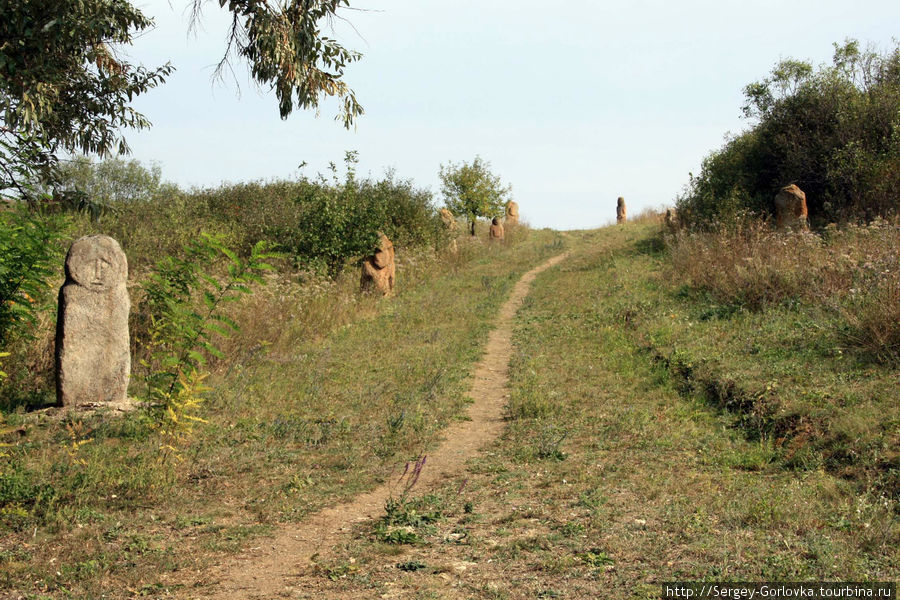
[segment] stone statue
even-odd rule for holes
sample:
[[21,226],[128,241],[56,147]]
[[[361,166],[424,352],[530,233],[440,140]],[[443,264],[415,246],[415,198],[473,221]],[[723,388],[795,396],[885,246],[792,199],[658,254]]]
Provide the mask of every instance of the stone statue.
[[126,256],[114,239],[103,234],[81,237],[72,244],[65,259],[65,281],[59,293],[55,356],[57,399],[63,406],[70,406],[124,403],[127,399],[131,363],[128,324],[130,301],[126,287],[128,269]]
[[506,223],[510,225],[514,225],[518,224],[519,218],[519,207],[517,203],[511,200],[506,204]]
[[448,230],[453,231],[457,231],[458,225],[456,219],[449,209],[445,208],[440,208],[440,217],[444,226]]
[[493,217],[489,232],[489,239],[491,242],[498,241],[502,241],[504,238],[504,228],[500,221],[499,217]]
[[778,229],[795,229],[804,230],[808,229],[808,213],[805,194],[798,186],[791,184],[780,189],[779,193],[775,196],[776,218],[776,224]]
[[618,197],[617,201],[616,216],[617,224],[622,224],[627,221],[626,210],[625,202],[623,197]]
[[392,294],[394,288],[395,272],[395,256],[393,244],[384,233],[379,232],[379,245],[374,254],[366,258],[362,265],[360,287],[363,292],[373,292],[386,296]]
[[676,210],[670,207],[666,209],[665,216],[665,220],[664,220],[666,231],[673,234],[677,232],[678,226],[678,222]]

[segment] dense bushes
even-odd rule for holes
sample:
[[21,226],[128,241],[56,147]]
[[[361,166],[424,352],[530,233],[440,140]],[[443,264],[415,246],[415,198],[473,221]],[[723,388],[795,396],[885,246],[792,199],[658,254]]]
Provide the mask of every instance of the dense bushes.
[[677,203],[683,222],[700,228],[731,219],[745,211],[764,217],[773,211],[773,198],[778,189],[793,182],[806,192],[811,222],[817,224],[887,217],[897,213],[900,200],[900,45],[883,55],[861,50],[855,40],[836,47],[833,64],[814,70],[809,64],[791,60],[781,62],[767,79],[745,87],[746,104],[743,109],[746,116],[757,121],[755,126],[734,138],[704,160],[700,174],[692,179]]
[[347,173],[339,178],[336,166],[328,177],[306,178],[290,181],[256,182],[185,191],[161,181],[158,168],[148,169],[133,161],[112,160],[93,165],[83,160],[72,161],[64,168],[57,189],[43,189],[45,196],[84,195],[84,205],[99,206],[104,210],[73,210],[79,206],[53,203],[0,211],[0,370],[9,375],[0,379],[0,410],[6,411],[17,406],[39,406],[52,402],[52,346],[56,291],[63,281],[63,256],[68,243],[84,234],[104,233],[118,240],[128,256],[133,305],[131,323],[134,363],[149,359],[147,343],[152,337],[151,316],[141,290],[161,259],[192,261],[189,250],[201,239],[215,239],[221,247],[237,254],[229,261],[220,253],[218,262],[204,266],[206,273],[225,281],[229,262],[249,260],[261,242],[281,257],[272,261],[280,271],[276,278],[293,291],[299,272],[305,272],[304,280],[328,286],[327,278],[334,279],[351,260],[373,250],[379,229],[385,232],[406,256],[416,256],[443,247],[445,233],[428,191],[416,188],[411,181],[398,179],[391,171],[379,179],[356,177],[354,152],[347,155]]
[[48,281],[56,269],[53,261],[60,259],[61,219],[22,209],[0,212],[0,349],[4,348],[16,334],[27,333],[27,328],[35,322],[42,303],[48,299],[50,288]]
[[[444,235],[429,191],[416,188],[411,181],[398,179],[391,171],[380,179],[357,177],[354,168],[357,156],[352,152],[347,155],[345,176],[340,179],[336,165],[331,167],[331,175],[280,181],[225,184],[217,187],[184,191],[170,185],[155,185],[137,200],[111,200],[106,203],[108,210],[94,223],[85,215],[75,217],[77,233],[102,232],[116,238],[128,255],[132,269],[145,270],[162,255],[175,255],[202,232],[223,236],[224,244],[247,257],[251,248],[260,241],[266,241],[272,249],[292,257],[295,265],[303,269],[323,266],[332,276],[338,273],[349,259],[367,253],[374,245],[377,230],[383,230],[398,247],[438,245]],[[130,175],[137,179],[147,179],[133,170]],[[128,188],[127,184],[119,182],[114,187]]]
[[300,217],[290,244],[283,244],[281,248],[303,261],[325,270],[332,278],[339,274],[349,259],[369,253],[377,244],[377,232],[382,231],[398,246],[434,245],[442,238],[443,232],[439,218],[430,204],[431,196],[429,192],[415,188],[410,180],[396,180],[391,171],[381,180],[357,180],[353,168],[355,156],[348,152],[346,179],[342,182],[338,181],[335,173],[330,184],[322,178],[314,184],[305,183],[297,200],[300,208]]
[[33,379],[35,371],[49,368],[52,362],[43,339],[50,336],[50,325],[55,314],[56,301],[55,274],[61,271],[65,222],[60,216],[31,211],[23,206],[0,211],[0,414],[12,405],[35,403],[30,397],[31,387],[26,381]]

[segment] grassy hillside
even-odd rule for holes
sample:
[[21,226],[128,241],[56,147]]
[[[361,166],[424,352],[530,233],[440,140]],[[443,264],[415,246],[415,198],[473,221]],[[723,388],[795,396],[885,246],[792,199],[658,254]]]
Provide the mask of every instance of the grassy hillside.
[[464,245],[458,261],[439,263],[401,255],[400,281],[410,282],[395,299],[345,307],[353,298],[347,281],[305,300],[289,288],[277,292],[329,324],[315,336],[299,310],[279,319],[256,317],[268,340],[234,352],[241,358],[217,372],[195,436],[178,447],[178,460],[160,461],[160,436],[141,418],[61,420],[52,413],[11,419],[28,431],[11,450],[23,467],[4,474],[5,526],[2,540],[3,588],[42,597],[162,597],[171,593],[202,598],[205,588],[182,588],[227,553],[258,545],[277,527],[396,477],[392,466],[419,455],[465,407],[465,377],[478,357],[497,308],[521,273],[566,247],[572,257],[539,276],[517,317],[506,432],[499,441],[470,460],[467,474],[433,489],[415,489],[385,514],[388,530],[375,521],[353,525],[352,537],[298,576],[291,594],[299,598],[513,598],[658,597],[660,582],[670,580],[895,580],[900,574],[900,529],[896,480],[898,366],[860,346],[842,345],[846,317],[816,299],[785,292],[753,305],[716,294],[681,267],[652,222],[563,234],[519,229],[519,239],[504,247]]
[[[559,234],[519,228],[502,248],[477,242],[461,244],[460,257],[444,260],[399,252],[398,297],[378,302],[355,296],[351,274],[321,294],[282,296],[281,312],[270,312],[276,300],[250,297],[243,310],[257,319],[243,329],[243,346],[230,349],[237,358],[205,382],[210,388],[191,437],[178,441],[174,452],[160,448],[172,440],[160,436],[153,421],[141,412],[112,418],[50,412],[8,415],[8,425],[26,429],[6,451],[0,478],[2,588],[43,597],[125,597],[141,592],[151,596],[166,588],[171,571],[199,568],[287,520],[298,520],[313,510],[374,486],[396,465],[426,450],[440,430],[465,407],[463,379],[478,355],[494,314],[518,276],[543,258],[561,251]],[[269,338],[250,337],[265,330]]]
[[[265,244],[268,252],[277,254],[267,289],[255,285],[257,315],[290,310],[306,318],[341,319],[346,310],[329,310],[327,315],[295,310],[283,298],[302,297],[305,304],[342,286],[334,281],[346,268],[352,272],[377,243],[379,230],[386,233],[405,259],[421,266],[446,247],[450,239],[439,217],[431,193],[390,172],[378,179],[355,175],[356,154],[348,152],[342,176],[334,165],[328,177],[227,184],[215,188],[183,190],[162,181],[159,168],[147,169],[137,162],[112,159],[93,164],[85,158],[71,162],[62,177],[67,183],[48,200],[27,208],[23,203],[0,206],[0,367],[0,413],[54,405],[53,356],[57,293],[63,282],[64,255],[73,241],[83,235],[103,233],[116,239],[129,259],[128,287],[132,302],[130,330],[134,366],[150,361],[151,321],[165,322],[159,303],[149,302],[148,285],[167,259],[198,264],[198,272],[226,281],[230,253],[245,262],[258,244]],[[195,245],[206,235],[215,236],[221,249],[212,261],[198,260]],[[248,331],[244,335],[269,340],[271,331]],[[146,391],[132,384],[131,394],[146,396]],[[338,294],[344,295],[356,286],[347,283]],[[180,280],[184,274],[169,273],[168,281]],[[200,292],[194,288],[193,295],[199,302]],[[139,370],[131,383],[139,381]]]
[[[571,233],[572,258],[539,276],[519,316],[507,432],[498,444],[471,460],[468,476],[436,490],[418,490],[403,511],[419,543],[403,545],[383,543],[373,522],[357,527],[356,538],[306,583],[304,590],[318,585],[335,598],[362,598],[382,595],[423,598],[659,598],[659,582],[673,580],[791,581],[804,580],[895,580],[900,572],[900,524],[895,493],[861,472],[843,473],[827,468],[822,449],[798,430],[788,442],[770,431],[749,427],[745,412],[718,402],[671,360],[671,349],[718,361],[706,371],[715,381],[728,381],[740,372],[743,385],[775,385],[783,402],[798,416],[813,412],[807,393],[818,381],[821,395],[854,390],[865,402],[832,402],[831,412],[837,421],[877,422],[854,440],[855,447],[882,446],[881,430],[897,431],[890,398],[895,399],[897,370],[872,368],[835,357],[831,363],[781,350],[795,338],[775,335],[815,319],[805,308],[781,308],[766,312],[769,328],[761,327],[762,315],[721,314],[711,323],[697,318],[703,307],[685,295],[657,239],[658,226],[650,224]],[[758,352],[741,352],[748,345],[758,346]],[[793,377],[801,369],[812,377]]]

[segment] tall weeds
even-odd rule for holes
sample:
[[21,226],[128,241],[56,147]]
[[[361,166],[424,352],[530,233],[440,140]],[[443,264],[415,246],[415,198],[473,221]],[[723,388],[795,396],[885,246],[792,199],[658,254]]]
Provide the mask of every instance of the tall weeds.
[[793,302],[820,303],[834,309],[841,318],[842,335],[849,345],[858,347],[880,362],[896,362],[900,353],[900,226],[879,219],[866,226],[851,225],[841,228],[832,225],[820,234],[778,233],[761,221],[748,219],[715,232],[681,232],[668,239],[673,275],[694,289],[706,293],[716,302],[757,311],[772,305]]

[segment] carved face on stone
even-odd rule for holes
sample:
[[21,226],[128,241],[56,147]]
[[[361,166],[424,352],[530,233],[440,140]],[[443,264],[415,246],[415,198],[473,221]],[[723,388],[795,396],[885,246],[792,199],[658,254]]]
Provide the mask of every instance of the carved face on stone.
[[620,207],[624,206],[624,198],[622,197],[618,197],[617,202],[617,206]]
[[517,217],[519,212],[518,205],[516,202],[511,201],[507,203],[506,211],[508,216],[513,217]]
[[66,258],[65,269],[67,278],[85,288],[98,292],[108,291],[119,285],[124,284],[127,278],[127,259],[117,242],[113,239],[104,235],[93,235],[80,238],[73,243]]
[[380,235],[379,247],[374,254],[374,263],[379,268],[385,268],[394,262],[394,250],[392,242],[382,232]]

